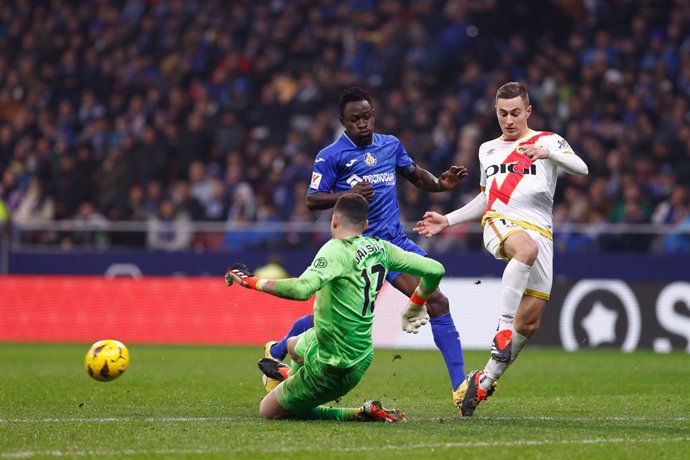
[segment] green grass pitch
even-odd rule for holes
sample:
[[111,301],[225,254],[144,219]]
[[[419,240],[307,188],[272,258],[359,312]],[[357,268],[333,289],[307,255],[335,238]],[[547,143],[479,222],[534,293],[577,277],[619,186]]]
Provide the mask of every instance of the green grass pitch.
[[[690,356],[686,353],[656,354],[649,352],[590,351],[574,353],[528,347],[501,381],[495,396],[481,405],[473,418],[459,419],[451,403],[449,383],[440,354],[433,351],[377,350],[372,367],[358,387],[338,404],[351,407],[374,397],[407,413],[410,422],[403,424],[384,424],[302,421],[260,421],[257,406],[264,393],[256,363],[262,352],[259,348],[156,346],[128,344],[132,361],[126,373],[116,381],[101,384],[90,379],[82,367],[88,345],[0,344],[0,458],[191,458],[196,459],[219,458],[275,459],[298,458],[425,458],[444,459],[473,458],[626,458],[690,458]],[[467,352],[467,369],[482,367],[489,352]]]

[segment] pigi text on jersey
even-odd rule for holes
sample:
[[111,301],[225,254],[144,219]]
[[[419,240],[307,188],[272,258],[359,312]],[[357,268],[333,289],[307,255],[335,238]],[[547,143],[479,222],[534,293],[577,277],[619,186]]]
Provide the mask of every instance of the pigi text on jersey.
[[507,173],[527,175],[536,175],[536,164],[532,163],[527,165],[520,162],[513,163],[508,163],[510,164],[503,163],[499,165],[489,165],[486,169],[486,174],[488,178],[494,175],[499,173],[503,174]]

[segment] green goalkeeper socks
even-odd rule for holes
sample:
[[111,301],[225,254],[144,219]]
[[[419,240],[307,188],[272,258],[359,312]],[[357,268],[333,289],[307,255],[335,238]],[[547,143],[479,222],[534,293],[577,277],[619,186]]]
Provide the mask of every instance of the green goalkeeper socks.
[[325,420],[348,421],[360,420],[356,413],[356,409],[350,408],[336,408],[324,406],[317,406],[309,411],[301,414],[298,417],[302,419],[315,420]]

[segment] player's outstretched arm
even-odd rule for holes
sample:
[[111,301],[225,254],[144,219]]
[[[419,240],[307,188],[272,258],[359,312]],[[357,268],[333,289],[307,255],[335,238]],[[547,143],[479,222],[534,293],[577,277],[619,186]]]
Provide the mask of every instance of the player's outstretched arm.
[[462,207],[452,212],[445,215],[445,216],[435,212],[429,211],[425,213],[422,220],[418,221],[413,230],[419,234],[428,238],[445,230],[447,227],[456,225],[463,222],[480,219],[483,215],[486,209],[487,203],[486,197],[482,190],[475,198]]
[[588,168],[585,162],[571,150],[556,150],[552,151],[547,147],[535,144],[529,144],[521,147],[522,153],[533,160],[545,159],[549,159],[555,163],[561,168],[570,174],[583,176],[588,174]]
[[417,233],[428,238],[441,232],[449,226],[448,220],[444,215],[431,211],[427,211],[424,215],[422,220],[418,221],[413,229]]
[[426,307],[426,301],[437,287],[439,282],[445,271],[442,265],[438,262],[432,259],[426,259],[433,264],[431,270],[421,277],[420,282],[410,297],[406,306],[401,313],[401,322],[402,330],[408,333],[417,334],[421,326],[427,324],[429,320],[429,316]]
[[320,288],[322,284],[318,278],[307,272],[303,274],[298,278],[281,279],[279,280],[258,278],[252,275],[246,265],[240,263],[236,263],[226,270],[225,277],[226,284],[229,286],[236,283],[245,288],[258,290],[278,297],[296,300],[307,300]]
[[329,209],[333,207],[340,196],[347,193],[356,193],[361,195],[370,202],[374,195],[373,187],[370,182],[360,182],[350,189],[342,192],[319,192],[306,194],[305,202],[308,208],[313,211]]
[[384,242],[388,247],[390,270],[399,271],[420,277],[419,284],[411,296],[406,306],[401,313],[401,324],[403,331],[416,334],[421,326],[427,324],[429,317],[425,305],[427,300],[438,286],[445,273],[443,265],[437,261],[417,254],[405,251],[390,243]]
[[410,172],[400,171],[403,175],[408,180],[419,189],[430,192],[438,192],[453,190],[468,173],[464,166],[452,166],[446,171],[441,174],[438,178],[430,172],[419,166],[415,165],[414,169]]
[[259,283],[260,279],[252,275],[247,266],[242,263],[235,263],[225,271],[225,280],[227,285],[231,286],[236,283],[243,287],[251,289],[262,290],[258,285],[261,284],[261,288],[265,284],[265,280]]

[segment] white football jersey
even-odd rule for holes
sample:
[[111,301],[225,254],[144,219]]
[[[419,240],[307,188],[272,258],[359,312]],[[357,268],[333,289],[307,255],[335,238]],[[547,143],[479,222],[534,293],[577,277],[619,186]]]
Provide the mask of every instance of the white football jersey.
[[553,222],[553,201],[559,166],[549,158],[536,160],[532,160],[522,154],[520,146],[533,143],[546,148],[551,152],[573,153],[572,149],[562,137],[554,133],[529,130],[524,136],[516,140],[506,140],[501,137],[484,143],[479,147],[479,157],[481,172],[480,184],[484,189],[488,204],[482,221],[492,217],[508,219],[523,227],[537,230],[551,238]]

